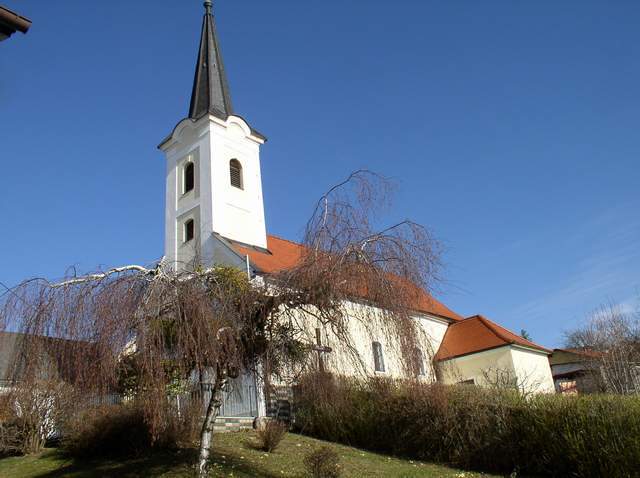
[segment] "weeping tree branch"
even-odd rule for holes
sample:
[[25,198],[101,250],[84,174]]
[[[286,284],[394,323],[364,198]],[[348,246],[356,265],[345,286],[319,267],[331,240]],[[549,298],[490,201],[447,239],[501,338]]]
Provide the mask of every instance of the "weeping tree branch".
[[[383,177],[362,169],[328,190],[318,202],[306,227],[298,265],[264,277],[262,281],[250,281],[245,272],[228,267],[203,264],[188,271],[168,267],[163,261],[152,267],[129,265],[85,275],[75,275],[54,283],[42,279],[26,281],[0,298],[0,324],[27,336],[14,367],[17,379],[36,384],[40,364],[34,357],[52,357],[56,363],[56,372],[73,390],[94,396],[115,391],[125,393],[142,406],[154,437],[161,435],[171,409],[167,390],[176,379],[187,385],[195,374],[200,377],[198,387],[209,381],[212,392],[201,423],[198,469],[199,476],[206,476],[215,419],[219,414],[226,387],[241,370],[261,374],[266,387],[274,380],[294,380],[308,367],[310,355],[318,351],[311,337],[317,322],[330,334],[333,349],[360,371],[366,368],[358,342],[351,334],[351,324],[356,323],[370,334],[383,334],[397,348],[403,367],[411,377],[417,369],[416,348],[425,335],[412,317],[419,303],[428,299],[428,290],[438,279],[440,247],[426,228],[407,220],[391,222],[392,226],[380,226],[378,216],[388,202],[391,186]],[[123,390],[124,362],[132,374]]]
[[100,281],[116,274],[121,274],[125,272],[133,272],[131,271],[139,272],[145,275],[153,275],[157,273],[157,269],[148,269],[139,265],[129,265],[121,267],[113,268],[103,273],[96,273],[70,279],[55,283],[50,284],[50,288],[58,288],[67,287],[83,283]]

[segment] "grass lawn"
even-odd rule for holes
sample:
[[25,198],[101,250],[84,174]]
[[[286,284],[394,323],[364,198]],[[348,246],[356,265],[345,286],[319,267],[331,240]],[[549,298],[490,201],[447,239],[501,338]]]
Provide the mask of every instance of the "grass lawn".
[[[238,432],[215,435],[217,442],[214,448],[211,476],[256,477],[305,477],[303,458],[309,451],[326,444],[332,446],[340,456],[343,470],[343,477],[414,477],[471,478],[490,475],[466,472],[432,464],[398,459],[363,451],[349,447],[325,442],[294,434],[288,434],[275,452],[270,454],[254,449],[251,445],[254,436],[253,432]],[[20,478],[25,477],[119,477],[157,476],[168,477],[192,477],[193,450],[164,454],[123,461],[102,460],[84,463],[75,462],[63,456],[55,450],[48,450],[38,456],[0,459],[0,477]]]

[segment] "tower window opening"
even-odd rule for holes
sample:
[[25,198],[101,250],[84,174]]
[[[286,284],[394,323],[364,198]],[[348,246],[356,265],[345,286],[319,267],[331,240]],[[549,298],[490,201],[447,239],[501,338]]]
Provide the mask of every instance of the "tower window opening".
[[184,223],[184,243],[188,242],[194,239],[195,235],[195,224],[193,219],[190,219]]
[[193,162],[188,162],[184,168],[184,194],[185,194],[193,190],[195,186],[195,167]]
[[231,186],[241,189],[243,189],[243,182],[242,167],[240,163],[237,159],[232,159],[229,164],[230,170],[230,180]]

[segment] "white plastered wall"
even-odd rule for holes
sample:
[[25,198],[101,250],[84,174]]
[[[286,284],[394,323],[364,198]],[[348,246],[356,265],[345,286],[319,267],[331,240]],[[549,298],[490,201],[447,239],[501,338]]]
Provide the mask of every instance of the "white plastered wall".
[[[323,328],[318,320],[310,316],[297,315],[306,330],[306,341],[315,342],[315,329],[320,328],[322,332],[322,345],[330,347],[333,351],[323,355],[324,364],[332,372],[347,376],[381,376],[393,378],[407,377],[402,364],[400,346],[392,327],[389,327],[390,318],[385,316],[379,308],[359,303],[349,302],[344,304],[345,314],[348,318],[346,326],[357,355],[361,361],[356,359],[328,328]],[[412,319],[417,323],[417,334],[416,341],[423,355],[425,375],[419,377],[430,382],[436,379],[432,365],[432,359],[442,341],[449,324],[446,320],[426,314],[415,314]],[[372,343],[375,341],[381,344],[384,358],[385,372],[375,372]]]
[[493,349],[471,354],[444,361],[440,363],[441,375],[443,382],[449,384],[454,384],[473,380],[474,384],[479,385],[488,385],[485,380],[484,372],[491,369],[498,369],[513,372],[513,361],[511,355],[509,346],[505,346]]
[[[263,199],[259,147],[263,143],[252,135],[248,125],[240,118],[232,116],[226,122],[212,121],[210,125],[212,150],[211,152],[212,230],[227,238],[251,245],[267,249]],[[233,159],[238,160],[242,167],[242,189],[230,185],[229,163]]]
[[555,387],[547,354],[534,352],[527,349],[512,347],[511,353],[516,374],[523,382],[529,383],[531,387],[536,389],[535,391],[541,393],[555,393]]
[[[199,252],[201,239],[205,237],[207,226],[206,222],[202,220],[206,215],[207,201],[202,201],[202,197],[211,191],[206,188],[208,172],[208,168],[204,167],[202,159],[208,157],[210,148],[207,122],[203,120],[196,122],[189,120],[184,120],[175,129],[171,138],[160,146],[166,156],[165,223],[165,256],[167,263],[175,266],[192,261]],[[196,167],[195,172],[195,190],[185,195],[182,184],[183,179],[182,170],[187,161],[193,161]],[[198,215],[194,243],[184,246],[182,236],[184,221]],[[194,247],[197,242],[198,247]]]

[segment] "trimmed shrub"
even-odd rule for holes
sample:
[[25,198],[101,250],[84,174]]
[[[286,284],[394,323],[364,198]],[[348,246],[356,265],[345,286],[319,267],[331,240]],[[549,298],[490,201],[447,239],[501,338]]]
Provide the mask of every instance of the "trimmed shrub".
[[504,473],[518,472],[526,474],[552,476],[595,476],[628,477],[640,476],[640,397],[601,395],[568,396],[554,395],[539,395],[525,399],[514,393],[464,386],[433,385],[376,379],[365,382],[348,379],[312,376],[302,380],[297,392],[296,427],[302,432],[319,438],[406,457],[450,464],[465,468]]
[[287,424],[277,420],[268,420],[261,426],[256,429],[256,433],[259,449],[271,453],[276,449],[288,431],[288,426]]
[[304,465],[309,474],[314,478],[337,478],[341,475],[340,464],[340,460],[338,454],[331,448],[327,446],[323,446],[309,453],[304,459]]

